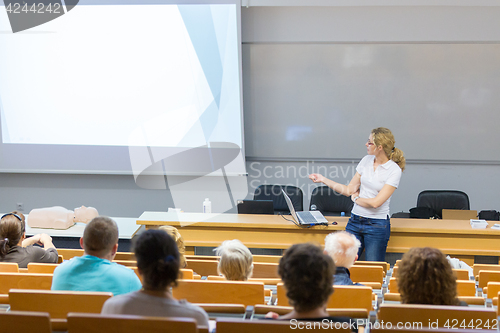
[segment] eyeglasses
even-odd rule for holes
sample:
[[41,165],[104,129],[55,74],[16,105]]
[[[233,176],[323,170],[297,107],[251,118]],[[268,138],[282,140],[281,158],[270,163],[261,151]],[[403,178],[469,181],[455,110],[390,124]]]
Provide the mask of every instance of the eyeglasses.
[[22,218],[18,215],[13,213],[6,213],[8,214],[4,214],[0,219],[2,219],[7,216],[11,216],[9,215],[15,216],[18,220],[22,222]]

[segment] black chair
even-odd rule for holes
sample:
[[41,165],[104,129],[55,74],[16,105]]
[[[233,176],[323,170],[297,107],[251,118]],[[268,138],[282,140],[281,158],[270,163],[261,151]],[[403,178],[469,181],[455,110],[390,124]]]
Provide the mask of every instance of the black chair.
[[287,194],[291,200],[295,210],[298,211],[303,211],[303,193],[301,189],[295,186],[277,185],[260,185],[255,191],[254,196],[254,200],[272,200],[275,214],[290,214],[287,204],[281,190],[282,188]]
[[354,204],[349,196],[347,197],[336,192],[327,186],[319,186],[314,189],[311,194],[310,205],[310,211],[312,205],[316,205],[316,210],[320,211],[323,215],[328,216],[341,216],[341,213],[344,212],[346,216],[350,216]]
[[461,191],[451,190],[426,190],[419,193],[417,200],[417,207],[424,207],[431,208],[439,218],[442,218],[442,209],[447,209],[470,210],[469,198],[467,194]]

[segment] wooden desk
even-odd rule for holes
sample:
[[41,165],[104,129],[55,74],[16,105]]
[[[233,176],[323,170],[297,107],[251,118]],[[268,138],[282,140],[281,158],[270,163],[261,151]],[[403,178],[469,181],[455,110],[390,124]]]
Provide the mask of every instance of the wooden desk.
[[[145,212],[137,219],[137,224],[144,225],[148,228],[155,228],[162,225],[171,225],[177,227],[182,235],[188,248],[198,246],[219,246],[224,240],[233,239],[238,239],[251,248],[286,249],[295,243],[314,242],[323,245],[325,236],[337,230],[344,230],[349,217],[326,217],[331,222],[336,221],[339,225],[317,226],[309,228],[301,228],[277,215],[215,214],[187,213]],[[400,219],[392,218],[391,223],[391,236],[388,246],[387,252],[404,253],[412,247],[435,247],[452,256],[470,260],[474,256],[500,256],[500,230],[494,230],[490,228],[495,222],[489,222],[488,229],[472,229],[468,220],[436,220],[414,219]]]

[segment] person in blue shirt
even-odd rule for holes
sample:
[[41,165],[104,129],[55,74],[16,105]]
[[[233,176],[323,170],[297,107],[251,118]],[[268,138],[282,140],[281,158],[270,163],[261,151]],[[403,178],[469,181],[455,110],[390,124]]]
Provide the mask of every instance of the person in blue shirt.
[[324,252],[332,258],[335,264],[336,268],[334,276],[334,285],[362,285],[358,283],[353,283],[350,277],[349,269],[358,258],[358,251],[361,245],[360,241],[352,234],[344,231],[340,231],[326,235]]
[[142,285],[139,279],[133,270],[124,266],[112,262],[116,254],[118,247],[118,228],[116,222],[108,217],[96,217],[86,225],[83,236],[80,240],[80,244],[84,251],[84,255],[80,257],[75,257],[68,261],[63,262],[55,269],[51,289],[56,290],[83,291],[92,291],[111,292],[115,295],[123,294],[141,289]]

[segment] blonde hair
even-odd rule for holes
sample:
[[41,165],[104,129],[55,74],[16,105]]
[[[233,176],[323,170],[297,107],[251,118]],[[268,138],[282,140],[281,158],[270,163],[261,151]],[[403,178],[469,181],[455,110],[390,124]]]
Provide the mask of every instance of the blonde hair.
[[325,241],[325,251],[334,261],[336,266],[341,267],[350,268],[354,263],[356,256],[361,245],[360,241],[352,234],[344,231],[338,231],[330,234],[326,236]]
[[403,151],[395,147],[395,140],[394,136],[390,130],[384,127],[380,127],[372,130],[373,140],[376,146],[382,146],[385,153],[389,159],[394,161],[400,167],[402,171],[404,171],[406,163]]
[[218,265],[218,272],[224,276],[227,280],[242,281],[246,281],[251,277],[253,269],[253,258],[249,249],[239,240],[235,239],[236,240],[228,240],[223,242],[219,247],[214,250],[220,258]]
[[185,255],[185,247],[183,238],[179,232],[178,229],[172,226],[163,226],[158,229],[163,230],[169,234],[175,241],[176,245],[177,245],[180,257],[180,268],[185,268],[187,264],[186,262]]

